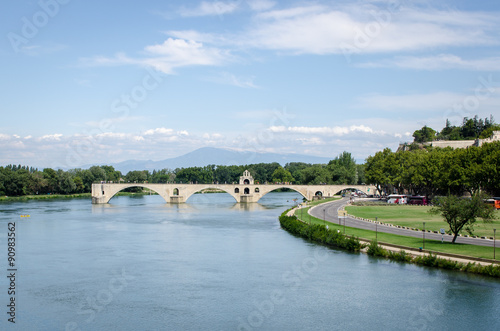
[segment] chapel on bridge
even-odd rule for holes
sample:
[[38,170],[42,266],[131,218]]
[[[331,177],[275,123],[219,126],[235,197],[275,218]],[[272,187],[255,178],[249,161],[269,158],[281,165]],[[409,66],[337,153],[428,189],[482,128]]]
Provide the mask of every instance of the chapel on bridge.
[[248,170],[245,170],[242,177],[241,175],[240,177],[239,184],[242,185],[253,185],[254,183],[254,178],[253,178]]

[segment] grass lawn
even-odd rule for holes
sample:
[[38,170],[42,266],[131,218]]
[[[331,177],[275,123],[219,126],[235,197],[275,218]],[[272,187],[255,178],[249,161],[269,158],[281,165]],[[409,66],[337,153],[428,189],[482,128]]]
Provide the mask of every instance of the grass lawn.
[[[431,207],[423,206],[393,205],[388,206],[350,206],[346,207],[347,212],[352,215],[363,218],[374,220],[376,216],[380,222],[420,229],[423,229],[423,222],[425,222],[425,230],[439,231],[442,228],[449,230],[448,225],[441,216],[428,213]],[[485,223],[479,219],[474,225],[474,235],[478,236],[493,237],[493,228],[500,230],[500,211],[496,211],[497,219],[490,223]],[[462,235],[468,234],[465,231]]]
[[[464,255],[468,256],[492,259],[493,257],[493,248],[481,246],[461,244],[441,243],[441,241],[429,240],[425,240],[425,249],[432,251]],[[372,240],[376,239],[380,242],[390,243],[418,249],[418,248],[423,246],[423,240],[420,238],[409,237],[397,235],[378,232],[360,229],[348,227],[345,227],[345,234],[347,235],[359,237],[361,239]],[[300,219],[302,214],[302,220],[308,223],[324,225],[325,221],[311,216],[307,212],[310,208],[304,208],[303,210],[296,210],[295,215]],[[328,222],[326,222],[330,229],[337,229],[344,233],[344,226]],[[496,248],[496,255],[497,259],[500,259],[500,248]],[[380,207],[389,209],[392,207]],[[402,206],[406,208],[411,206]]]

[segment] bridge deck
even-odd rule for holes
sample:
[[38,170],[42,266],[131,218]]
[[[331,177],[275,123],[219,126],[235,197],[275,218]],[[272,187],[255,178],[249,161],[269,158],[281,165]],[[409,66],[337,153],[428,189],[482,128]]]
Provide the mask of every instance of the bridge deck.
[[371,185],[305,185],[283,184],[186,184],[176,183],[166,184],[144,183],[98,183],[92,185],[92,203],[97,204],[108,203],[111,198],[117,193],[127,188],[134,187],[144,187],[156,192],[165,199],[166,202],[173,203],[183,203],[192,195],[197,192],[207,189],[217,189],[229,193],[238,202],[247,203],[256,202],[266,194],[277,189],[284,188],[295,190],[308,200],[312,200],[316,196],[322,196],[324,197],[333,196],[344,190],[353,189],[361,191],[367,194],[375,194],[376,188]]

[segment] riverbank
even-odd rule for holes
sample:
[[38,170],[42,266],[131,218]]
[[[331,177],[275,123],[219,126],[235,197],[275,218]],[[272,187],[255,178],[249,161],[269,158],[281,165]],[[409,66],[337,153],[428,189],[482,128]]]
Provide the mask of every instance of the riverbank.
[[[318,219],[314,223],[310,218],[308,222],[299,219],[296,214],[297,208],[294,208],[283,213],[280,217],[280,223],[284,229],[292,234],[317,243],[329,246],[328,239],[333,233],[337,236],[342,235],[346,237],[345,239],[335,239],[341,243],[349,238],[360,242],[360,251],[369,255],[381,257],[397,262],[402,262],[434,267],[445,269],[472,273],[490,276],[496,278],[500,278],[500,266],[497,261],[455,254],[441,253],[433,251],[416,249],[415,248],[387,243],[380,244],[375,240],[362,239],[353,235],[344,235],[338,225]],[[334,245],[335,247],[344,248],[340,245]],[[368,230],[362,231],[374,232]]]
[[[61,194],[44,194],[36,195],[14,196],[4,196],[0,197],[0,202],[14,202],[21,201],[38,200],[61,199],[67,199],[82,198],[91,199],[91,193],[79,193],[75,194],[69,194],[65,195]],[[119,192],[114,196],[133,196],[154,195],[158,193],[151,191],[152,192],[147,191],[141,192]]]
[[[400,234],[390,233],[395,231],[384,231],[388,229],[398,228],[387,225],[381,225],[380,222],[373,222],[350,218],[351,228],[348,224],[346,227],[342,218],[339,222],[336,218],[334,224],[332,220],[333,214],[327,214],[330,218],[329,223],[331,228],[337,229],[348,235],[358,237],[368,241],[376,240],[382,242],[403,247],[409,247],[418,251],[421,247],[433,252],[441,252],[445,254],[450,254],[473,257],[473,258],[492,259],[496,256],[493,245],[475,245],[470,243],[458,243],[452,244],[450,240],[441,241],[441,235],[437,235],[433,238],[426,237],[424,242],[423,233],[414,230],[401,228]],[[295,215],[307,223],[326,225],[321,205],[312,208],[306,207],[296,211]],[[496,255],[500,256],[500,249],[496,248]],[[312,210],[315,216],[310,215]],[[473,240],[479,240],[483,241],[483,239],[470,239]],[[493,239],[489,242],[493,244]],[[334,214],[337,215],[337,210]]]
[[[431,231],[435,233],[439,233],[441,228],[448,229],[448,224],[444,222],[442,216],[429,213],[431,207],[427,206],[416,206],[408,205],[386,204],[370,205],[363,201],[357,202],[345,207],[348,214],[358,218],[372,221],[377,221],[386,224],[391,224],[394,226],[400,226],[405,228],[414,229],[414,231],[422,231],[424,221],[426,231]],[[481,238],[481,237],[493,239],[494,233],[494,229],[500,228],[500,210],[496,211],[497,219],[486,223],[479,220],[474,223],[474,231],[473,235],[466,234],[465,230],[460,234],[466,237]]]

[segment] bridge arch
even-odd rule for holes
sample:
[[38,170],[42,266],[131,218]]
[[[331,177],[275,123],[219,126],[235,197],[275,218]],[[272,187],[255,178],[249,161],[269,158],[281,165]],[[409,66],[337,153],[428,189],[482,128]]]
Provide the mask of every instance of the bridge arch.
[[232,189],[227,189],[219,187],[221,186],[207,184],[206,186],[202,186],[197,188],[194,190],[187,191],[185,195],[185,200],[183,201],[186,201],[193,195],[198,192],[202,191],[206,189],[215,189],[223,191],[228,194],[232,196],[235,200],[237,202],[239,202],[239,189],[237,188],[234,189],[234,193]]
[[117,186],[113,186],[104,184],[103,191],[103,195],[106,197],[104,203],[108,203],[116,194],[128,188],[137,187],[141,187],[149,189],[155,192],[163,198],[165,202],[169,202],[168,199],[168,190],[160,190],[153,185],[146,184],[140,183],[129,183],[127,184],[122,184]]
[[282,188],[290,189],[300,194],[305,198],[308,199],[307,194],[307,192],[302,191],[299,189],[295,187],[283,185],[273,185],[271,189],[265,190],[266,189],[259,190],[260,192],[258,195],[258,199],[255,201],[257,202],[263,197],[269,193],[275,191],[279,189],[284,189]]

